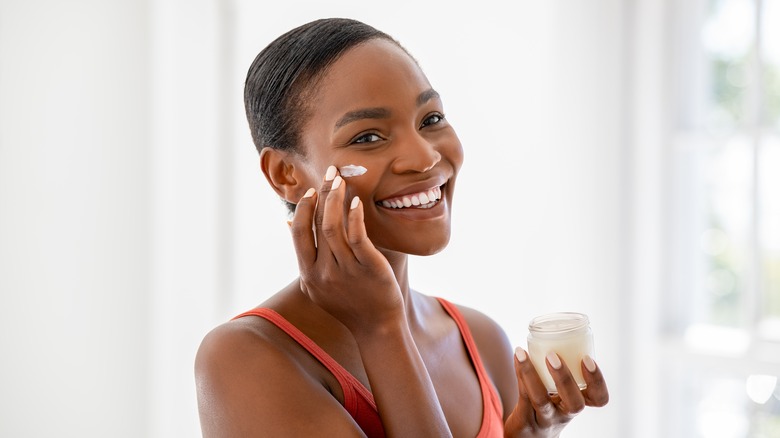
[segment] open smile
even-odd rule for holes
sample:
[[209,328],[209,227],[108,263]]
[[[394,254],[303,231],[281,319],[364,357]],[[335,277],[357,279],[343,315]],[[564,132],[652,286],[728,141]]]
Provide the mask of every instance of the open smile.
[[443,186],[436,186],[429,189],[421,191],[385,199],[377,202],[376,204],[386,208],[401,209],[408,208],[425,209],[434,207],[442,197],[442,190]]

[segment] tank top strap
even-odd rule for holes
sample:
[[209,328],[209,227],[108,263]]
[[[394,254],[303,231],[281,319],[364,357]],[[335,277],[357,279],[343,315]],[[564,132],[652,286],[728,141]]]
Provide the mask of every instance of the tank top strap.
[[331,372],[340,384],[344,395],[344,407],[349,413],[357,412],[359,402],[357,397],[362,397],[376,411],[376,406],[372,395],[365,386],[310,338],[277,312],[267,308],[256,308],[243,313],[233,318],[234,320],[246,316],[257,316],[265,319],[283,331],[304,348]]
[[471,332],[463,316],[455,305],[444,299],[437,297],[438,301],[455,322],[458,327],[470,357],[479,381],[481,389],[483,405],[483,421],[479,432],[476,438],[500,436],[503,436],[503,406],[490,379],[479,354],[478,349]]

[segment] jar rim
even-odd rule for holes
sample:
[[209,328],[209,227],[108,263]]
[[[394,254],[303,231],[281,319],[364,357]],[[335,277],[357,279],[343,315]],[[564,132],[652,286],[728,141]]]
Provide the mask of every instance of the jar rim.
[[589,320],[588,316],[582,313],[572,312],[556,312],[538,316],[532,319],[528,327],[529,331],[539,333],[565,333],[582,329],[589,325]]

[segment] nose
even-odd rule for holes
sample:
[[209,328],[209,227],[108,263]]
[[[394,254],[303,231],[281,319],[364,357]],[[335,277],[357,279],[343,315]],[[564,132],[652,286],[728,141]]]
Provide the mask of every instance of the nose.
[[433,143],[416,131],[399,143],[397,149],[397,156],[394,161],[391,169],[396,173],[400,174],[405,173],[425,172],[431,169],[442,160],[442,156]]

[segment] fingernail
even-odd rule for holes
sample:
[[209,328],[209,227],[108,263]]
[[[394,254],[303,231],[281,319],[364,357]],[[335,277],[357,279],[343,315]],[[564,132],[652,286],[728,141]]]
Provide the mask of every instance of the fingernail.
[[331,188],[331,190],[336,190],[340,185],[343,180],[340,176],[337,176],[333,181]]
[[304,194],[303,198],[308,198],[313,196],[315,192],[315,189],[313,188],[309,188],[305,194]]
[[594,361],[589,355],[585,355],[582,360],[587,370],[592,373],[596,371],[596,365]]
[[520,347],[516,347],[515,352],[515,354],[519,362],[522,363],[526,360],[527,360],[527,355],[525,351]]
[[558,355],[554,352],[551,352],[547,354],[546,358],[547,360],[553,368],[557,370],[561,368],[562,364],[560,359]]
[[359,197],[357,196],[355,196],[352,200],[351,202],[350,209],[353,210],[359,205],[360,201]]
[[331,165],[327,169],[325,176],[325,181],[329,181],[333,180],[336,175],[337,170],[335,166]]

